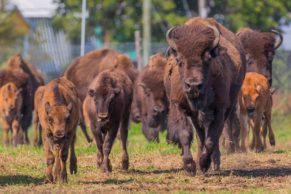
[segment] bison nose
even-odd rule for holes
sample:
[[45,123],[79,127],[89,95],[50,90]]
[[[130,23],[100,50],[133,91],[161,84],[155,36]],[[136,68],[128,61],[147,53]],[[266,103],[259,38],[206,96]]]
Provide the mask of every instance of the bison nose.
[[255,107],[248,107],[247,110],[247,112],[249,116],[253,116],[253,115],[255,111]]
[[201,92],[203,88],[203,83],[201,82],[197,82],[191,79],[187,79],[184,83],[186,92],[193,92],[195,91],[201,93]]
[[108,117],[108,113],[99,113],[98,115],[98,119],[99,121],[103,121],[107,119]]
[[11,112],[15,110],[15,108],[12,104],[9,108],[10,113]]
[[59,138],[63,138],[65,136],[65,132],[63,130],[59,130],[55,132],[55,137]]

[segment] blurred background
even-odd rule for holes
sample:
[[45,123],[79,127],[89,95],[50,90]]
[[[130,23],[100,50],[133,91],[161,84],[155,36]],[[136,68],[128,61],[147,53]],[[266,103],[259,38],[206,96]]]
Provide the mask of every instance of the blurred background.
[[[277,110],[291,111],[291,98],[289,94],[291,87],[291,0],[285,0],[208,0],[92,0],[87,0],[86,9],[84,13],[86,30],[85,39],[85,53],[95,49],[107,47],[115,49],[126,54],[141,67],[147,62],[148,56],[157,52],[162,52],[166,49],[165,34],[169,27],[181,24],[192,16],[213,17],[234,32],[243,27],[250,27],[262,31],[269,31],[275,28],[283,33],[284,40],[281,48],[277,51],[273,66],[274,85],[284,97],[279,100],[281,104]],[[21,53],[26,60],[34,65],[45,75],[47,80],[60,75],[68,64],[75,58],[80,56],[81,40],[82,0],[0,0],[0,64],[4,63],[12,54]]]

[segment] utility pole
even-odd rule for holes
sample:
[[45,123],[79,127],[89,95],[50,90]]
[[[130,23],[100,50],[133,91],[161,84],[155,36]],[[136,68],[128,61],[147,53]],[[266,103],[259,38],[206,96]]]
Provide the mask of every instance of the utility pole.
[[80,56],[83,56],[85,51],[85,26],[86,22],[85,24],[86,20],[85,22],[86,18],[86,0],[82,0],[82,16],[81,31],[81,47]]
[[198,6],[199,16],[203,18],[206,18],[207,16],[206,1],[204,0],[198,0]]
[[140,70],[142,67],[142,55],[141,50],[142,52],[141,43],[141,39],[140,32],[141,31],[137,30],[135,32],[135,48],[137,56],[137,68]]
[[151,0],[143,0],[143,64],[147,64],[149,56],[150,56],[151,52]]

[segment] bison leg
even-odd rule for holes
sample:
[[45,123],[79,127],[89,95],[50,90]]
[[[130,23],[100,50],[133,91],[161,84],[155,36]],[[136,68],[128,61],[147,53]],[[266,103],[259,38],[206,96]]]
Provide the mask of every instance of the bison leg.
[[75,134],[72,139],[70,145],[70,173],[72,174],[76,174],[77,172],[77,158],[75,154],[75,146],[76,134]]
[[21,120],[21,126],[23,133],[24,131],[25,138],[25,140],[24,138],[26,144],[29,144],[28,132],[28,128],[30,127],[32,119],[32,110],[28,110],[24,112],[23,115],[22,119]]
[[269,110],[267,114],[266,112],[266,118],[265,118],[269,131],[269,141],[271,146],[275,146],[275,137],[271,124],[271,109],[270,112]]
[[95,139],[96,145],[98,150],[97,157],[97,165],[98,169],[102,165],[104,156],[103,151],[103,144],[104,142],[102,133],[100,129],[96,129],[92,128],[93,126],[93,124],[89,124],[91,125],[91,129],[93,129],[92,132]]
[[261,129],[261,135],[263,138],[263,146],[265,150],[267,147],[266,139],[268,128],[267,127],[267,123],[265,119],[262,120],[262,125],[263,125]]
[[41,135],[42,131],[40,130],[42,130],[40,125],[39,123],[39,119],[38,114],[36,111],[34,112],[33,125],[35,130],[34,139],[34,146],[41,146],[42,144],[42,133]]
[[45,155],[47,163],[46,173],[46,177],[44,182],[47,183],[52,183],[53,181],[53,176],[52,172],[54,163],[55,162],[55,158],[53,154],[50,149],[50,147],[47,141],[45,139],[44,143],[44,147]]
[[22,142],[18,140],[20,139],[18,138],[23,138],[23,136],[19,133],[20,131],[20,126],[18,121],[17,120],[13,120],[12,124],[13,138],[13,146],[16,147],[18,143]]
[[[214,162],[214,167],[215,169],[219,169],[220,161],[219,142],[219,138],[222,132],[224,124],[224,118],[225,110],[223,108],[216,110],[215,118],[213,122],[209,125],[207,137],[205,143],[205,150],[202,154],[199,161],[199,164],[202,172],[207,172],[210,167],[211,163],[211,158]],[[211,155],[215,152],[214,156]]]
[[242,113],[240,115],[240,127],[241,125],[240,130],[241,128],[240,134],[240,138],[241,144],[240,148],[242,152],[246,152],[247,148],[246,147],[247,134],[248,128],[248,118],[246,114]]
[[129,164],[129,160],[127,148],[128,129],[129,121],[129,117],[130,113],[129,112],[124,115],[123,116],[121,123],[120,132],[121,139],[122,145],[123,154],[122,156],[122,160],[121,165],[122,163],[122,169],[127,170],[128,170]]
[[263,151],[263,147],[260,134],[262,115],[263,114],[257,113],[257,115],[255,117],[254,121],[253,134],[255,141],[255,150],[256,152],[260,152]]
[[9,123],[8,123],[5,121],[3,121],[2,125],[4,133],[3,134],[4,144],[7,148],[9,145],[9,135],[10,127]]
[[112,168],[111,163],[109,157],[112,147],[114,140],[116,137],[118,130],[118,124],[117,124],[107,131],[104,142],[103,149],[104,158],[102,166],[104,172],[108,173],[112,171]]
[[185,114],[181,111],[178,105],[171,105],[168,122],[169,120],[169,136],[169,140],[176,142],[177,140],[177,135],[178,137],[178,141],[182,150],[183,169],[190,175],[195,175],[196,173],[196,165],[193,159],[191,151],[191,145],[193,137],[193,131],[192,126],[189,121]]
[[[60,159],[60,167],[59,171],[60,175],[60,181],[63,183],[67,183],[67,178],[66,163],[68,156],[69,146],[68,142],[65,142],[62,148],[61,147],[60,156],[59,154],[58,159]],[[57,164],[56,165],[57,167]]]

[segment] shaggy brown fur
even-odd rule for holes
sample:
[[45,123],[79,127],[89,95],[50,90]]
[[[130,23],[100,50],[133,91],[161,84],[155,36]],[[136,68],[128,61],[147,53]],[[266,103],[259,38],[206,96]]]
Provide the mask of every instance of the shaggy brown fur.
[[109,156],[111,149],[119,128],[120,128],[120,134],[122,145],[123,154],[122,157],[122,168],[127,170],[129,164],[128,159],[127,144],[128,128],[133,91],[133,86],[132,82],[129,78],[123,71],[115,70],[105,70],[98,75],[89,86],[89,90],[83,104],[83,110],[87,123],[90,127],[95,139],[98,148],[97,161],[97,165],[102,167],[105,172],[109,172],[112,170]]
[[[252,150],[254,147],[256,152],[262,152],[266,147],[266,141],[267,129],[269,129],[269,139],[271,145],[275,145],[275,139],[272,127],[271,126],[271,119],[272,97],[269,86],[268,81],[263,75],[254,72],[250,72],[246,74],[245,79],[243,83],[239,97],[240,110],[241,130],[241,146],[243,150],[246,150],[246,146],[245,143],[247,135],[248,123],[254,123],[254,126],[252,127],[253,133],[253,140],[251,146]],[[263,139],[263,143],[262,145],[261,135]],[[262,126],[262,122],[264,126]]]
[[21,125],[20,124],[22,103],[21,87],[17,88],[15,84],[11,82],[8,83],[1,87],[0,92],[0,115],[2,126],[4,133],[4,145],[7,146],[9,145],[9,131],[12,131],[13,135],[12,140],[14,147],[15,145],[16,147],[20,140],[19,141],[20,134],[18,133],[22,133]]
[[[39,97],[39,101],[36,102],[37,112],[36,116],[38,116],[37,120],[40,122],[40,126],[43,130],[42,138],[44,143],[45,154],[47,162],[46,177],[45,182],[52,182],[58,180],[62,182],[67,182],[66,161],[68,157],[69,146],[70,148],[70,170],[71,174],[77,172],[77,160],[74,149],[76,133],[76,129],[79,119],[79,100],[73,83],[63,77],[50,81],[45,87],[38,91],[37,100]],[[54,174],[52,171],[55,163]]]
[[[100,49],[102,50],[92,51],[81,57],[77,58],[72,64],[68,66],[64,73],[64,76],[75,84],[81,103],[83,101],[87,93],[88,88],[90,84],[97,75],[101,72],[107,69],[116,69],[124,71],[130,78],[134,82],[137,75],[137,72],[132,63],[129,57],[111,49]],[[88,142],[92,141],[91,140],[87,132],[85,125],[81,119],[80,124],[82,130],[85,135]],[[82,114],[81,118],[83,118]]]
[[276,42],[276,34],[272,32],[261,32],[253,30],[249,28],[242,28],[237,34],[237,35],[240,39],[242,43],[245,50],[247,62],[247,72],[256,72],[261,74],[265,76],[268,80],[270,85],[272,85],[272,62],[277,48],[275,48]]
[[[168,111],[168,102],[163,82],[163,77],[167,61],[162,54],[158,53],[158,54],[154,55],[150,58],[149,63],[139,75],[139,83],[136,84],[137,89],[142,89],[140,96],[143,98],[141,104],[141,118],[143,126],[143,131],[146,136],[150,137],[150,140],[158,140],[159,130],[162,130],[166,128],[166,123]],[[154,135],[154,137],[151,136]]]
[[191,124],[188,118],[189,116],[196,129],[198,140],[198,159],[201,170],[205,172],[209,169],[211,162],[211,157],[214,164],[214,169],[218,170],[220,166],[219,138],[222,132],[224,122],[236,103],[237,96],[244,78],[245,72],[245,59],[243,50],[237,37],[232,33],[213,20],[197,18],[193,18],[184,25],[176,27],[168,31],[167,36],[167,40],[171,48],[171,54],[165,76],[165,85],[170,104],[170,110],[168,122],[168,137],[169,141],[177,142],[182,148],[184,166],[185,170],[191,174],[195,174],[196,170],[196,165],[192,157],[190,149],[193,133]]
[[92,51],[81,57],[77,58],[72,64],[68,66],[64,73],[64,76],[75,84],[77,89],[78,94],[82,103],[87,93],[88,87],[93,80],[98,74],[104,70],[108,69],[115,68],[125,71],[133,82],[136,76],[136,71],[133,65],[128,57],[114,50],[110,49],[100,49],[102,50]]
[[17,54],[13,56],[6,62],[5,66],[5,70],[14,72],[17,71],[26,74],[28,77],[27,87],[26,90],[23,90],[23,106],[21,112],[23,116],[22,115],[21,122],[21,126],[24,131],[27,131],[29,127],[31,124],[32,118],[32,114],[34,107],[34,94],[36,90],[39,86],[44,85],[44,81],[42,76],[36,69],[36,68],[24,61],[21,55]]

